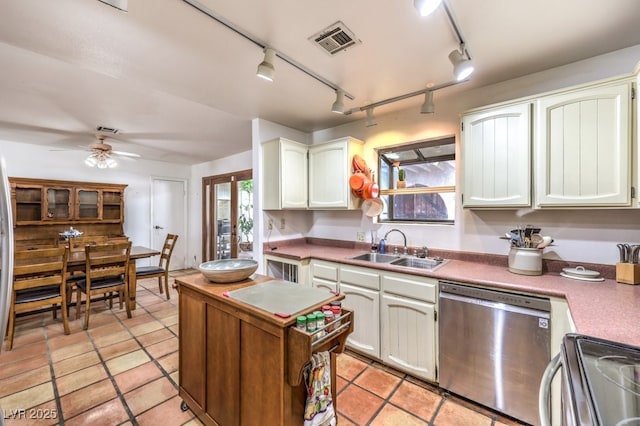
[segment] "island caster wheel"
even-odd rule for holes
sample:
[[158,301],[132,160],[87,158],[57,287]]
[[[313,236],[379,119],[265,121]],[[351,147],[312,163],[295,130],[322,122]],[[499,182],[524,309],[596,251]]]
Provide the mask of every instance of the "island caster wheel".
[[182,401],[180,407],[183,412],[189,411],[188,410],[189,408],[186,402],[184,401]]

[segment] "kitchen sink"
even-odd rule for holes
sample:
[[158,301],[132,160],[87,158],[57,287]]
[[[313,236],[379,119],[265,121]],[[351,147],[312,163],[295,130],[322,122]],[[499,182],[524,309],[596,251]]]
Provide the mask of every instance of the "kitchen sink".
[[350,258],[354,260],[359,260],[372,262],[377,263],[388,263],[392,261],[400,259],[400,256],[396,255],[390,255],[378,253],[363,253],[365,254],[358,255]]
[[371,262],[376,263],[386,263],[397,266],[430,270],[434,270],[446,262],[447,260],[440,258],[423,258],[375,253],[365,253],[349,258],[351,259]]
[[390,262],[390,264],[397,266],[401,266],[420,269],[433,270],[442,265],[447,260],[440,258],[428,258],[406,257],[401,257],[397,259]]

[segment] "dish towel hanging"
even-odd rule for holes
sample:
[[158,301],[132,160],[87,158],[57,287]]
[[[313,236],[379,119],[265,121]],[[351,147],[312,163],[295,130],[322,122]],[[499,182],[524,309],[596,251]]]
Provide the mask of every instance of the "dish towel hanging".
[[331,389],[331,373],[330,354],[326,350],[325,352],[315,353],[312,355],[311,366],[305,370],[305,381],[307,392],[306,407],[304,417],[304,426],[324,426],[328,425],[335,426],[336,422]]

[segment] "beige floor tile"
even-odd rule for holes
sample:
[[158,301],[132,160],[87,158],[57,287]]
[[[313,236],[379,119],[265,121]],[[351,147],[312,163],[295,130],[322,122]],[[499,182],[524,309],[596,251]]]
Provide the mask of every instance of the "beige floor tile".
[[116,398],[97,406],[68,420],[65,418],[65,426],[83,426],[87,425],[96,426],[110,426],[122,423],[128,420],[129,416],[119,398]]
[[386,404],[382,409],[369,424],[371,426],[427,426],[428,423],[409,413],[390,404]]
[[28,409],[52,400],[54,399],[54,395],[52,383],[49,381],[4,397],[0,399],[0,406],[4,410]]
[[158,359],[164,356],[178,351],[178,340],[175,336],[171,338],[152,345],[146,347],[149,354],[154,358]]
[[56,384],[60,397],[92,384],[108,378],[108,375],[102,364],[96,364],[91,366],[64,376],[56,378]]
[[85,341],[83,342],[61,347],[52,351],[51,352],[51,358],[53,362],[57,362],[65,359],[70,358],[86,353],[90,352],[94,350],[93,344],[89,341]]
[[100,359],[96,351],[92,351],[70,358],[65,359],[61,361],[53,364],[55,377],[60,377],[96,364],[100,363]]
[[106,379],[61,397],[60,402],[65,418],[71,418],[90,409],[98,406],[117,397],[117,393],[110,380]]
[[83,331],[76,332],[72,332],[68,335],[63,334],[53,337],[48,337],[47,341],[49,349],[53,351],[60,349],[67,346],[72,346],[72,345],[85,343],[89,341],[89,337],[87,333]]
[[[172,383],[167,378],[161,378],[156,380],[125,394],[124,395],[125,400],[132,413],[136,416],[165,401],[177,396],[178,392]],[[176,407],[179,412],[179,406]]]
[[26,359],[40,356],[47,357],[47,346],[43,339],[43,341],[37,342],[27,345],[18,347],[14,347],[11,351],[3,349],[0,353],[0,376],[2,376],[1,371],[3,367],[16,361],[25,361]]
[[48,365],[46,365],[35,369],[0,380],[0,397],[2,397],[21,391],[52,380],[50,369]]
[[393,394],[390,400],[391,403],[417,416],[426,421],[431,420],[442,400],[441,396],[421,387],[409,382],[403,381]]
[[47,426],[58,425],[61,418],[61,415],[55,400],[51,400],[29,409],[23,409],[15,411],[7,410],[4,411],[6,426]]
[[386,399],[402,380],[396,376],[370,365],[366,370],[359,375],[353,382],[358,385],[379,396]]
[[350,381],[352,380],[366,368],[368,364],[362,361],[347,354],[339,354],[336,359],[336,374]]
[[165,372],[170,373],[178,370],[179,364],[179,355],[178,351],[158,359],[159,364],[161,365]]
[[119,330],[111,333],[99,335],[93,337],[93,341],[96,346],[100,348],[131,339],[131,334],[126,330]]
[[4,379],[22,373],[48,365],[48,355],[45,353],[39,353],[32,357],[26,358],[23,360],[15,360],[11,362],[3,364],[0,370],[0,379]]
[[163,373],[153,362],[148,362],[146,363],[119,374],[114,377],[116,383],[120,392],[124,394],[130,391],[156,379],[162,377]]
[[491,418],[486,417],[479,413],[457,404],[449,400],[445,400],[444,404],[441,407],[433,424],[436,426],[447,426],[451,425],[460,426],[490,426],[492,422]]
[[99,348],[99,351],[101,355],[103,360],[109,360],[128,353],[136,351],[140,349],[140,345],[134,340],[129,338],[129,339],[121,341],[117,343],[107,346]]
[[162,341],[171,338],[175,336],[168,329],[164,328],[153,332],[137,337],[137,339],[140,343],[142,345],[146,347]]
[[175,425],[180,425],[185,423],[192,419],[194,415],[190,410],[183,412],[180,408],[181,400],[182,399],[176,396],[163,403],[157,405],[145,412],[137,416],[136,419],[140,426],[155,426],[160,424]]
[[106,361],[107,367],[111,375],[116,375],[125,371],[129,370],[145,363],[149,361],[150,359],[146,353],[142,350],[138,350],[127,354],[122,355],[116,358]]
[[135,336],[139,336],[153,332],[163,328],[165,326],[158,321],[153,321],[147,322],[130,328],[130,332]]

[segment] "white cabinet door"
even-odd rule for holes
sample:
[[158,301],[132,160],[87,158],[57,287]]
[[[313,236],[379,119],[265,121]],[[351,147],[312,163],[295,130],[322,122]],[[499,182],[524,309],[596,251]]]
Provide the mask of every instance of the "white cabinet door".
[[352,196],[349,185],[349,179],[351,172],[351,159],[353,155],[362,153],[362,142],[352,138],[344,138],[338,140],[311,146],[309,148],[309,208],[318,209],[342,209],[357,208],[358,200]]
[[435,348],[435,308],[433,304],[387,294],[383,294],[381,308],[381,331],[382,339],[381,358],[387,364],[394,366],[415,376],[435,382],[435,361],[436,357]]
[[587,88],[540,98],[537,103],[537,130],[536,139],[537,155],[536,204],[541,207],[566,206],[629,206],[631,187],[630,161],[631,157],[630,102],[631,86],[629,82],[618,83]]
[[307,209],[308,173],[308,165],[307,158],[308,146],[282,138],[280,138],[263,143],[262,174],[263,209],[268,210],[291,209]]
[[465,115],[462,120],[462,156],[464,180],[463,199],[463,207],[515,207],[530,206],[531,199],[531,103],[525,103],[494,108]]
[[334,293],[338,293],[339,289],[338,284],[338,276],[339,264],[318,260],[312,260],[310,265],[311,275],[311,283],[313,287],[322,288]]
[[340,291],[346,297],[343,301],[343,306],[354,311],[354,331],[347,339],[347,344],[350,348],[379,359],[380,357],[380,303],[379,292],[372,290],[346,284],[340,282]]

